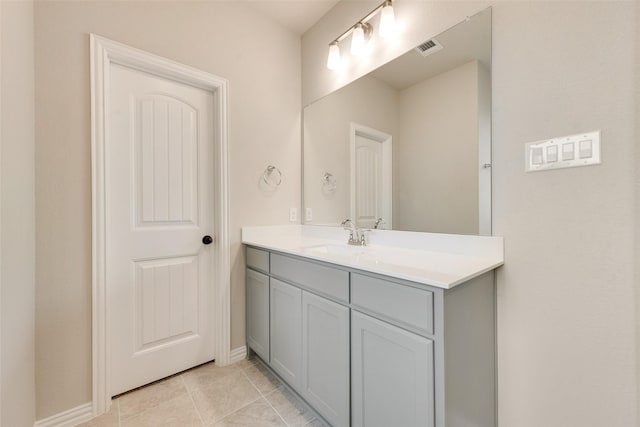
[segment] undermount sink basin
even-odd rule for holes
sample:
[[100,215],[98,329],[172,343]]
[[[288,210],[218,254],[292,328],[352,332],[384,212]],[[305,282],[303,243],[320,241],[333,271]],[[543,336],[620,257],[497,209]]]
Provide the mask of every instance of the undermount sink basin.
[[334,259],[350,260],[359,264],[374,265],[384,264],[393,265],[393,264],[400,265],[404,263],[403,255],[399,254],[395,254],[393,250],[384,250],[378,247],[332,244],[320,244],[301,248],[303,252],[313,255]]
[[360,255],[366,253],[366,247],[356,246],[343,245],[329,244],[322,244],[301,248],[304,252],[320,254],[325,254],[332,255],[330,254],[341,255]]
[[[425,252],[398,248],[382,248],[378,246],[353,246],[346,244],[331,244],[327,243],[299,248],[305,253],[328,259],[350,262],[362,267],[377,267],[384,266],[393,269],[399,268],[415,270],[427,270],[444,274],[454,274],[460,267],[460,257],[442,253]],[[473,262],[467,259],[467,262]]]

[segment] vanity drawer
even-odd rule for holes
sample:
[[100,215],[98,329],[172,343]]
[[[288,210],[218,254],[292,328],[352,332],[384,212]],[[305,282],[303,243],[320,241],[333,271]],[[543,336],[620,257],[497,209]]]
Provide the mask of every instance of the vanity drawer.
[[351,274],[351,301],[353,305],[381,315],[421,330],[428,334],[433,334],[433,295],[431,291],[419,289],[384,280],[355,273]]
[[276,254],[271,254],[271,273],[275,276],[282,278],[301,285],[305,287],[336,298],[348,303],[349,299],[349,273],[346,271],[324,266],[314,263]]
[[254,269],[269,273],[269,252],[264,250],[258,249],[251,247],[246,247],[246,265]]

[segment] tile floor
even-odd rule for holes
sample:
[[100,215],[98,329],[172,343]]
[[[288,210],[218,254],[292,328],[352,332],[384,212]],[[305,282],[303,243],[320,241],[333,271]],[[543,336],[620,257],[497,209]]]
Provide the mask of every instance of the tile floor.
[[318,419],[256,358],[252,358],[224,367],[218,367],[212,363],[204,365],[122,395],[113,400],[110,412],[81,425],[88,427],[144,427],[148,426],[203,427],[226,427],[230,426],[265,427],[326,427],[325,423]]

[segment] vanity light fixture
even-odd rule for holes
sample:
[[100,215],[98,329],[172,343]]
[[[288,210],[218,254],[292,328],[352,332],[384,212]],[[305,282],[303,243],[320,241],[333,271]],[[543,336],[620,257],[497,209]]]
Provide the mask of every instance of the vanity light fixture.
[[340,50],[339,45],[337,40],[332,42],[329,46],[329,53],[327,63],[327,68],[330,70],[336,70],[339,68],[341,60],[340,54]]
[[378,33],[381,38],[386,38],[392,35],[395,29],[395,17],[394,10],[392,4],[392,0],[386,0],[382,7],[380,19],[380,25]]
[[366,44],[373,30],[372,24],[368,22],[379,12],[381,12],[379,34],[380,38],[385,38],[389,36],[394,32],[395,24],[395,17],[392,2],[394,0],[386,0],[329,44],[329,53],[327,63],[327,68],[331,70],[338,70],[341,60],[340,56],[339,43],[351,34],[351,53],[355,56],[362,56],[366,51]]
[[365,53],[366,47],[366,43],[372,31],[372,26],[368,23],[364,23],[360,22],[354,27],[352,32],[351,53],[357,56],[361,56]]

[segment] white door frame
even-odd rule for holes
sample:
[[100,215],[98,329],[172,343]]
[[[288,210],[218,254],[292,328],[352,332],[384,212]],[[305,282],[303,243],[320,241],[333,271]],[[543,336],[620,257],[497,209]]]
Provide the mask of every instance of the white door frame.
[[388,229],[392,229],[392,215],[393,209],[392,190],[393,186],[392,159],[392,135],[383,132],[373,128],[352,122],[350,124],[350,218],[355,221],[356,211],[356,205],[355,190],[356,192],[355,154],[356,136],[362,136],[380,142],[382,146],[383,159],[382,170],[383,177],[382,194],[384,207],[382,216]]
[[229,219],[228,158],[228,81],[224,79],[170,60],[91,34],[90,38],[91,78],[92,178],[92,324],[93,378],[92,401],[94,417],[108,411],[111,404],[110,387],[111,360],[110,355],[110,316],[109,291],[106,285],[106,253],[105,146],[109,125],[108,102],[110,65],[114,63],[200,88],[212,93],[214,97],[214,180],[214,204],[216,213],[214,223],[216,246],[214,261],[214,295],[213,308],[215,312],[215,352],[213,356],[220,365],[228,364],[230,356],[230,268],[228,223]]

